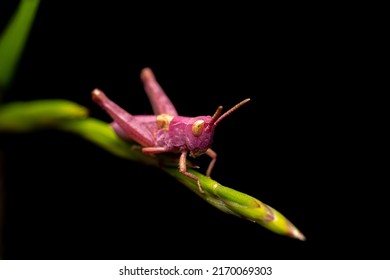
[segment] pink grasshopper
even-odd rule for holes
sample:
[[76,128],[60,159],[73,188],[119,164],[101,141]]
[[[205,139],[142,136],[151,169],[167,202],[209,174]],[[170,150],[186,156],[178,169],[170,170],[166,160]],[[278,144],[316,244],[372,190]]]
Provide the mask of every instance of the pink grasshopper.
[[186,176],[192,179],[196,180],[200,192],[204,193],[198,177],[191,173],[187,172],[187,168],[186,160],[188,151],[191,157],[195,157],[205,154],[211,157],[211,161],[205,174],[209,177],[216,161],[217,155],[210,147],[212,142],[215,128],[220,121],[251,99],[247,98],[233,107],[222,115],[222,106],[219,106],[213,116],[207,116],[189,117],[179,116],[175,108],[155,78],[154,73],[148,68],[144,68],[141,73],[141,79],[155,115],[131,115],[109,99],[101,90],[97,89],[93,90],[92,95],[93,100],[98,104],[111,116],[114,121],[111,125],[119,137],[127,140],[131,139],[143,146],[142,151],[147,154],[153,154],[169,152],[180,153],[179,166],[179,171]]

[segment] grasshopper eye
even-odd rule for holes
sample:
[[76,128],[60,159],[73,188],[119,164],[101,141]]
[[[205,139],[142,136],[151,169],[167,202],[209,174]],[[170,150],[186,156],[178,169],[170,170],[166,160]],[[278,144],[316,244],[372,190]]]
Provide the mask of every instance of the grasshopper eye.
[[202,134],[204,127],[204,122],[205,124],[204,120],[198,120],[194,122],[192,126],[192,134],[195,136],[200,136]]

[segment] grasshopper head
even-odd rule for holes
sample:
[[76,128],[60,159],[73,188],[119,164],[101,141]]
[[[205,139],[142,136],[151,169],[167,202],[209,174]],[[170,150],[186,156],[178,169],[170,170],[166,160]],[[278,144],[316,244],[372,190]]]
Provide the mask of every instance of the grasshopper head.
[[211,125],[212,117],[208,116],[201,116],[199,117],[191,118],[187,125],[186,130],[186,144],[191,156],[196,157],[200,155],[204,154],[211,145],[214,133],[215,126]]
[[195,157],[205,153],[211,146],[215,129],[215,128],[220,121],[237,109],[251,100],[248,98],[239,103],[226,112],[222,115],[221,115],[223,107],[219,106],[213,116],[202,116],[194,118],[191,118],[187,126],[187,137],[186,142],[191,156]]

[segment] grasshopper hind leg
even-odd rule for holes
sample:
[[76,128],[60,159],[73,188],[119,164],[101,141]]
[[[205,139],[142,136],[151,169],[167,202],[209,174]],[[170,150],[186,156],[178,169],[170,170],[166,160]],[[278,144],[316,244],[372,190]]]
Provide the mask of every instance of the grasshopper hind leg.
[[168,97],[157,81],[151,69],[149,68],[144,68],[141,73],[141,79],[143,83],[145,91],[146,92],[153,109],[154,114],[157,115],[164,114],[168,114],[173,116],[177,116],[178,114],[173,104]]
[[155,141],[151,132],[144,124],[139,121],[132,115],[127,112],[115,103],[108,98],[101,90],[95,89],[92,93],[93,102],[94,101],[104,109],[111,117],[120,128],[125,136],[129,138],[146,147],[155,146]]

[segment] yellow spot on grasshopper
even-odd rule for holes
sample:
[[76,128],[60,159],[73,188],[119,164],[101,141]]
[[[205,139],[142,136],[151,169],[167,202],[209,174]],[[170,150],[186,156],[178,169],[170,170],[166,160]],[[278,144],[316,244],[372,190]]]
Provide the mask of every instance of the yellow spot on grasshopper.
[[167,114],[159,114],[161,115],[157,115],[157,124],[158,128],[165,130],[168,130],[169,128],[170,123],[174,117],[174,116]]

